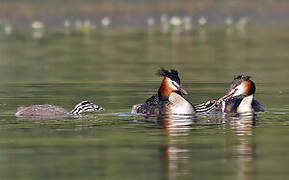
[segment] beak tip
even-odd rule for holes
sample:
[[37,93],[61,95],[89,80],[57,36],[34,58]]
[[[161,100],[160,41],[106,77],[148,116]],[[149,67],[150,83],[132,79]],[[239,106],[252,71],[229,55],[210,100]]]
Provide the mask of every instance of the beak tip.
[[183,88],[182,89],[181,87],[180,92],[186,95],[189,93]]

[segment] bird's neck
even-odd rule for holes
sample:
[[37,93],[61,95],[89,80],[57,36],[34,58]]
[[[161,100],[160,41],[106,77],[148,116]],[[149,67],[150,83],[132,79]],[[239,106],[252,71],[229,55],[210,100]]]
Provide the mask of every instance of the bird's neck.
[[170,80],[166,77],[165,76],[161,84],[161,85],[158,90],[159,99],[160,97],[163,100],[168,100],[168,99],[170,95],[173,91],[169,86],[168,81]]
[[238,107],[237,112],[240,113],[244,113],[253,112],[252,103],[254,96],[253,94],[245,97],[244,97]]

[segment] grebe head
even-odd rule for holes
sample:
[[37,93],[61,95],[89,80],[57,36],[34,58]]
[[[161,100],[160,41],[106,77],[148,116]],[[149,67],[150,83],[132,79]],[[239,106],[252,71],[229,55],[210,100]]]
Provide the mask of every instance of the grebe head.
[[249,96],[255,93],[256,89],[256,87],[254,83],[250,78],[249,76],[243,76],[239,75],[241,76],[236,76],[232,82],[230,86],[230,89],[228,94],[223,97],[224,100],[228,100],[229,99],[232,97],[234,97],[242,95],[246,97],[247,96]]
[[82,101],[81,103],[77,104],[71,112],[71,114],[77,115],[82,113],[85,112],[91,112],[102,111],[105,109],[101,107],[97,105],[96,105],[90,101],[86,100],[87,101]]
[[164,78],[160,87],[158,91],[159,96],[164,99],[167,99],[172,92],[176,92],[181,95],[183,94],[187,94],[187,92],[181,84],[180,78],[179,78],[177,70],[171,69],[171,71],[166,70],[163,68],[162,68],[157,71],[157,75],[161,76],[165,77]]

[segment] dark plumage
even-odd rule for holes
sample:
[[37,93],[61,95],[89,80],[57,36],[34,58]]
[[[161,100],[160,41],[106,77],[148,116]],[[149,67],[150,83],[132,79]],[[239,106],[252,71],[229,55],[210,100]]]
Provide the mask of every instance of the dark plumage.
[[[243,99],[243,96],[242,98],[238,98],[234,97],[235,98],[232,98],[225,102],[226,103],[225,107],[223,111],[227,113],[236,113],[237,111],[237,109]],[[252,103],[252,107],[255,113],[256,112],[264,112],[264,109],[262,105],[255,99],[253,99]],[[221,104],[219,107],[220,111],[221,109]]]
[[142,104],[134,105],[132,109],[136,111],[132,111],[133,114],[137,113],[149,115],[157,115],[157,116],[164,113],[165,112],[161,112],[162,107],[166,107],[165,106],[170,103],[169,102],[168,100],[166,101],[161,100],[159,96],[157,94],[153,95],[149,98]]
[[252,77],[248,76],[238,75],[237,76],[236,75],[231,83],[229,91],[236,87],[242,83],[244,81],[250,80],[251,82],[250,78]]
[[180,80],[179,76],[178,75],[178,71],[174,69],[171,69],[171,72],[163,68],[160,68],[156,73],[157,75],[167,77],[176,82],[179,84],[181,83]]

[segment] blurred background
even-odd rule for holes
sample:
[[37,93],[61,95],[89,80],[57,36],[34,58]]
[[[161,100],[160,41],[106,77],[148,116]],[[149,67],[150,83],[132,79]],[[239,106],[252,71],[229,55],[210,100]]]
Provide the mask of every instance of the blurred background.
[[1,0],[0,15],[3,24],[9,24],[14,27],[23,28],[30,28],[31,23],[35,21],[41,22],[47,28],[55,29],[56,28],[62,28],[69,25],[74,26],[78,23],[86,23],[90,22],[92,26],[101,26],[103,19],[103,25],[107,23],[104,18],[108,18],[111,22],[111,26],[118,27],[133,26],[144,27],[148,24],[160,24],[163,16],[163,22],[165,17],[169,20],[174,16],[181,19],[181,21],[191,19],[194,24],[198,22],[203,17],[208,20],[208,25],[222,26],[225,24],[232,24],[243,23],[240,21],[246,21],[252,24],[265,25],[284,24],[288,24],[288,10],[289,6],[287,0],[280,0],[276,1],[270,0],[256,0],[252,1],[248,0],[239,1],[231,0],[211,1],[207,0],[203,1],[199,0],[182,0],[178,1],[172,0],[159,0],[155,1],[151,0],[100,0],[96,1],[90,0],[53,0],[49,1],[41,0]]
[[[230,0],[214,1],[161,0],[155,1],[129,0],[122,1],[62,0],[53,1],[29,0],[5,0],[0,2],[0,56],[1,60],[0,73],[1,83],[43,83],[55,87],[55,83],[100,83],[109,84],[105,92],[116,98],[120,98],[114,85],[125,82],[137,87],[136,83],[144,84],[149,83],[143,89],[149,88],[149,93],[157,88],[159,80],[154,74],[159,67],[176,68],[180,71],[182,79],[187,83],[229,83],[234,75],[243,74],[249,75],[255,78],[260,88],[257,92],[261,93],[265,90],[264,86],[278,94],[286,94],[288,79],[282,77],[288,77],[288,43],[289,36],[288,32],[289,3],[285,1],[248,1],[234,1]],[[126,109],[130,107],[131,103],[136,103],[139,99],[124,105],[123,102],[128,100],[124,96],[122,101],[117,100],[111,104],[114,108],[119,107]],[[285,103],[283,98],[267,98],[265,94],[266,101],[279,101],[273,104]],[[191,97],[193,102],[199,102],[207,98],[203,95]],[[213,93],[209,97],[217,98],[218,94]],[[26,92],[16,92],[12,92],[21,96]],[[197,87],[190,84],[188,88]],[[25,90],[18,87],[16,91]],[[84,98],[82,95],[76,99]],[[221,89],[222,93],[227,89]],[[197,89],[195,93],[201,93]],[[40,97],[35,97],[38,101]]]
[[[288,155],[289,89],[289,1],[283,0],[162,0],[0,0],[0,179],[133,179],[137,178],[142,179],[220,179],[283,179],[288,177]],[[129,113],[133,104],[141,103],[157,91],[161,80],[155,73],[160,67],[175,68],[179,71],[183,85],[189,93],[186,98],[194,104],[221,97],[226,92],[233,77],[240,74],[250,75],[257,86],[256,97],[266,109],[266,113],[258,115],[256,119],[237,119],[233,117],[224,120],[219,117],[195,117],[175,125],[167,120],[134,116]],[[19,106],[37,104],[55,104],[70,110],[77,103],[88,98],[107,110],[94,117],[79,119],[69,118],[44,120],[15,118],[14,114]]]

